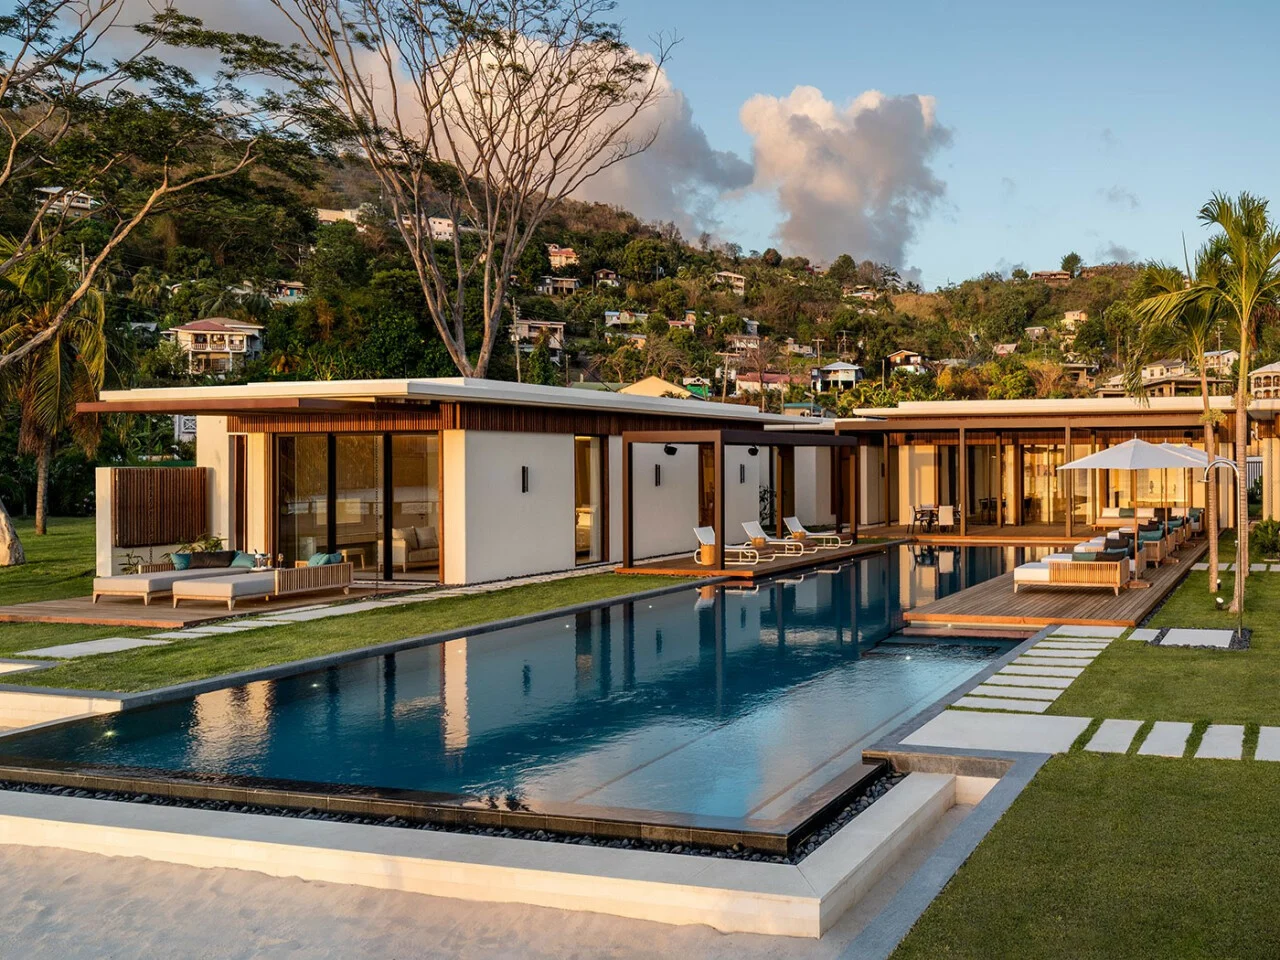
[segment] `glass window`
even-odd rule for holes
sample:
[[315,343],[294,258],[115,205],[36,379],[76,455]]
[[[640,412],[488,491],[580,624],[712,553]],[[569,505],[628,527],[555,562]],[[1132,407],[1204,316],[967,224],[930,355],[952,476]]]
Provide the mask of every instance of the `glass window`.
[[328,526],[327,497],[328,447],[326,434],[281,436],[277,438],[278,499],[278,552],[283,555],[283,565],[290,568],[296,560],[306,560],[315,553],[328,550],[327,530]]
[[364,569],[376,569],[383,525],[383,439],[381,435],[338,435],[335,440],[336,461],[334,502],[335,534],[334,550],[341,553],[344,559],[353,563],[357,572]]
[[392,436],[392,576],[438,579],[441,552],[439,522],[440,493],[439,488],[439,434]]
[[601,437],[575,437],[575,536],[576,560],[578,564],[599,562],[603,559],[602,548],[602,488]]

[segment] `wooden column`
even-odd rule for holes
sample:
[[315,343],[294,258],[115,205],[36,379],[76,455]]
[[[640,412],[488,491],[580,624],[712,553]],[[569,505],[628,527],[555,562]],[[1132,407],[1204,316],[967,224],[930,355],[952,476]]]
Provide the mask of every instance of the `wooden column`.
[[857,543],[858,537],[859,516],[861,483],[861,458],[860,453],[861,441],[859,438],[852,448],[850,462],[851,482],[850,529],[853,542]]
[[967,535],[968,474],[967,461],[966,427],[960,426],[958,433],[958,459],[959,481],[958,487],[960,504],[959,509],[959,531],[962,538]]
[[997,530],[1004,526],[1004,504],[1005,490],[1004,475],[1003,438],[1001,433],[997,432],[996,437],[997,481],[997,487],[995,501],[995,518]]
[[[1057,472],[1056,479],[1065,476],[1069,477],[1067,487],[1065,501],[1066,505],[1065,536],[1070,539],[1073,535],[1073,509],[1074,475],[1070,473]],[[1064,462],[1069,462],[1072,458],[1072,443],[1071,428],[1069,424],[1065,428],[1065,453]]]
[[726,514],[725,513],[724,479],[725,475],[725,450],[722,436],[717,434],[714,444],[714,486],[713,509],[714,532],[716,548],[716,570],[724,570]]
[[624,436],[622,450],[622,479],[621,502],[623,516],[622,531],[622,565],[626,568],[633,566],[633,492],[632,487],[633,445],[631,440]]
[[1015,438],[1013,449],[1013,470],[1010,511],[1014,525],[1021,525],[1025,524],[1024,509],[1024,489],[1023,485],[1024,477],[1024,450],[1020,442]]

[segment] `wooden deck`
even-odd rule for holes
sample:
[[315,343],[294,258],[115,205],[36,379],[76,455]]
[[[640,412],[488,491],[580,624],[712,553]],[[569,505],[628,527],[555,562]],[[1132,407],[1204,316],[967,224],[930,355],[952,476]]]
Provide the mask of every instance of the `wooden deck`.
[[1176,556],[1177,561],[1146,570],[1142,577],[1151,587],[1144,589],[1125,589],[1117,596],[1108,590],[1027,587],[1014,594],[1011,572],[904,613],[904,620],[911,632],[951,630],[960,632],[966,627],[1040,628],[1054,624],[1075,625],[1136,626],[1174,589],[1208,548],[1207,542],[1201,541],[1182,548]]
[[903,538],[896,538],[888,541],[877,538],[870,542],[864,542],[837,549],[820,549],[815,553],[808,553],[798,556],[777,556],[763,560],[755,565],[733,565],[722,568],[698,566],[688,554],[675,558],[639,562],[630,567],[617,567],[614,571],[620,574],[644,574],[686,577],[727,577],[749,581],[759,578],[766,578],[792,571],[824,566],[882,550],[907,541]]
[[911,538],[922,544],[945,546],[1012,545],[1017,546],[1070,546],[1097,535],[1092,528],[1077,524],[1071,537],[1067,537],[1062,524],[1029,524],[1018,526],[1007,525],[1002,527],[969,523],[964,537],[957,530],[926,532],[918,526],[914,531],[905,525],[862,527],[867,535]]
[[225,602],[207,602],[184,601],[175,609],[170,598],[161,596],[145,607],[140,599],[117,597],[102,597],[96,605],[87,597],[42,601],[0,607],[0,623],[58,623],[175,630],[195,624],[232,617],[275,613],[338,600],[372,596],[378,591],[353,586],[348,597],[341,589],[304,594],[271,600],[246,600],[238,602],[234,611],[229,612]]

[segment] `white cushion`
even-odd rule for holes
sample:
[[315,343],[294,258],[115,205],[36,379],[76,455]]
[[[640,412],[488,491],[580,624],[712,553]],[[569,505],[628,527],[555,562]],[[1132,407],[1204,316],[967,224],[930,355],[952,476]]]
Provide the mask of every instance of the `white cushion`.
[[1044,558],[1043,562],[1047,563],[1052,562],[1072,562],[1073,558],[1071,554],[1066,554],[1058,553],[1049,555]]
[[430,549],[438,546],[437,530],[433,527],[425,526],[418,526],[414,528],[415,535],[418,549]]
[[406,548],[412,550],[417,548],[418,544],[417,536],[415,528],[411,526],[402,528],[393,528],[392,533],[394,539],[398,539],[404,541]]
[[1136,508],[1135,515],[1136,519],[1155,519],[1155,508],[1147,508]]
[[1043,562],[1030,562],[1018,566],[1014,571],[1014,582],[1039,582],[1046,583],[1050,580],[1048,563]]
[[93,592],[126,593],[133,593],[139,596],[148,593],[158,593],[170,590],[175,583],[188,580],[226,576],[229,568],[225,567],[218,567],[131,574],[95,578],[93,582]]
[[1095,553],[1102,549],[1104,545],[1104,541],[1101,537],[1096,539],[1079,543],[1072,548],[1073,552],[1086,553]]
[[208,579],[174,585],[174,595],[181,598],[192,598],[199,597],[225,600],[247,596],[264,596],[273,592],[275,585],[275,571],[260,571]]
[[1100,517],[1105,518],[1119,518],[1121,515],[1121,507],[1103,507],[1101,512]]

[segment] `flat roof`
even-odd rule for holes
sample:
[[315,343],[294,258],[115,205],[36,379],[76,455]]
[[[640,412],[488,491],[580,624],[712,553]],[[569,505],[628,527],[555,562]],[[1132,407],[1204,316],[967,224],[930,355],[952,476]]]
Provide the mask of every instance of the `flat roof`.
[[204,410],[215,412],[219,403],[230,409],[255,402],[260,409],[268,405],[261,402],[277,400],[293,409],[323,409],[327,404],[384,401],[429,401],[508,405],[755,422],[761,424],[794,422],[794,417],[760,412],[752,406],[675,398],[646,396],[458,377],[329,381],[277,381],[215,386],[148,388],[102,391],[99,403],[82,405],[86,410],[127,412],[130,407],[162,407],[176,413]]
[[[870,408],[859,411],[860,417],[839,418],[837,424],[860,422],[870,418],[890,421],[909,418],[962,419],[978,416],[1047,417],[1129,414],[1138,416],[1165,413],[1199,413],[1204,407],[1200,396],[1135,398],[1126,396],[1048,399],[992,400],[905,401],[896,407]],[[1210,398],[1211,408],[1229,411],[1234,409],[1234,396],[1215,396]],[[1261,406],[1256,400],[1250,411]]]

